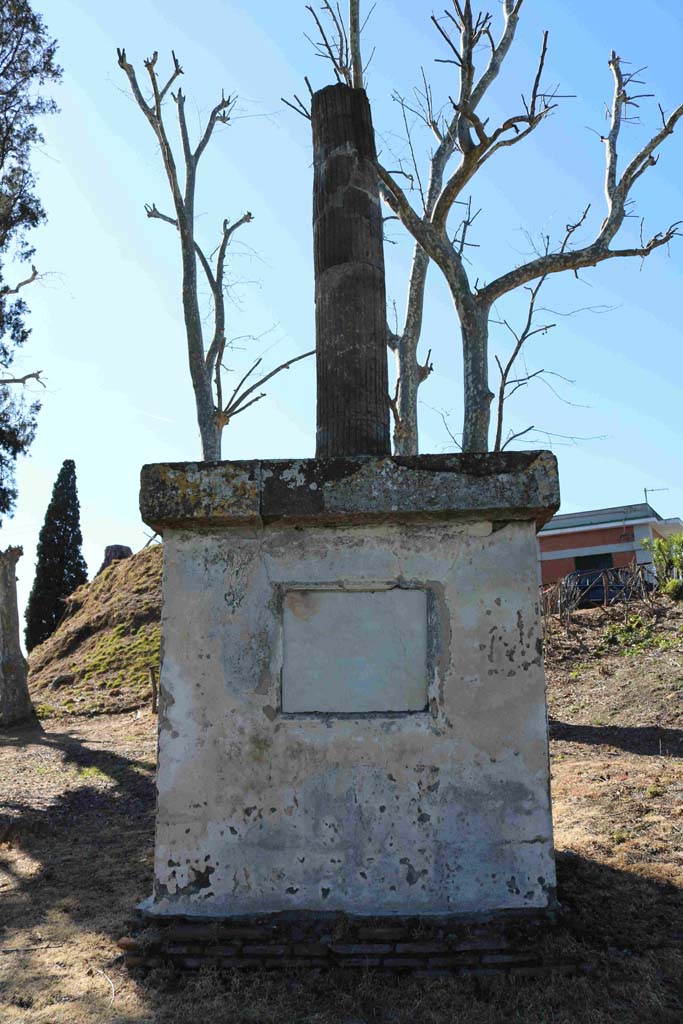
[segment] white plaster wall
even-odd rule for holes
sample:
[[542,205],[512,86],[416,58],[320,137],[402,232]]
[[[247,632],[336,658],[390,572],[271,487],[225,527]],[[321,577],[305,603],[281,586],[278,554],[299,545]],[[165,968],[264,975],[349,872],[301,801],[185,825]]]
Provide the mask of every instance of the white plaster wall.
[[[545,906],[553,899],[554,885],[544,678],[540,652],[534,523],[515,522],[493,531],[491,523],[434,523],[411,525],[237,529],[205,534],[167,529],[164,539],[164,596],[155,882],[154,913],[239,914],[296,909],[341,910],[361,914],[448,913]],[[298,584],[361,587],[381,584],[428,585],[432,594],[433,663],[428,684],[430,711],[403,715],[288,717],[280,712],[281,629],[280,586]]]

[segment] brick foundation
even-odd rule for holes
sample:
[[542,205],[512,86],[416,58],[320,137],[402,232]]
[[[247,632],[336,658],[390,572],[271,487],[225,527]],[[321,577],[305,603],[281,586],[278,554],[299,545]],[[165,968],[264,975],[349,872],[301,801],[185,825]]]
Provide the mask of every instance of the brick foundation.
[[407,973],[420,977],[460,974],[479,976],[510,972],[521,976],[574,971],[577,964],[545,962],[540,951],[541,941],[555,921],[555,915],[547,912],[500,915],[493,917],[415,917],[369,918],[344,915],[297,912],[217,920],[177,917],[151,918],[141,915],[131,922],[131,934],[118,942],[129,968],[151,968],[169,964],[181,970],[195,970],[207,965],[226,970],[270,969],[277,970],[337,968],[364,968],[386,973]]

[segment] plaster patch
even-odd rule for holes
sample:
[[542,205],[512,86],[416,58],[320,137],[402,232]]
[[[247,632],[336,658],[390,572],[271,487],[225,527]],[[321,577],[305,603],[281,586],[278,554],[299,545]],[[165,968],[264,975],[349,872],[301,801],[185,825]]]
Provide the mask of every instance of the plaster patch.
[[283,629],[282,710],[286,713],[351,713],[424,711],[428,702],[427,633],[427,593],[421,589],[342,590],[302,589],[286,591],[283,603]]

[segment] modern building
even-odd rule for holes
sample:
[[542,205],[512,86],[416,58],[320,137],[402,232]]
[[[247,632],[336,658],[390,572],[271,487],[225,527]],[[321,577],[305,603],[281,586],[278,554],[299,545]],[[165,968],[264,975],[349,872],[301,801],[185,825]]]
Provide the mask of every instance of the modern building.
[[642,542],[683,532],[683,521],[679,518],[663,519],[647,502],[582,512],[555,515],[542,529],[538,535],[541,583],[545,585],[553,583],[572,572],[625,567],[634,564],[652,565],[651,554],[643,547]]

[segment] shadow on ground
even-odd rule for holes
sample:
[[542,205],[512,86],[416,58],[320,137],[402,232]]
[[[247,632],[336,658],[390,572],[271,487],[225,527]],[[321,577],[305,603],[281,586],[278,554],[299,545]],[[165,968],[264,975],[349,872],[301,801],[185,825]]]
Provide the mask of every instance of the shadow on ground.
[[585,744],[615,747],[629,753],[651,756],[660,756],[683,758],[683,730],[653,726],[632,727],[612,726],[597,726],[568,723],[550,717],[550,739]]
[[[8,869],[1,851],[3,843],[26,853],[41,865],[26,881],[5,895],[1,926],[5,929],[20,923],[24,927],[41,922],[54,902],[70,898],[74,901],[73,917],[79,921],[100,910],[104,900],[110,900],[110,907],[121,906],[124,916],[151,887],[151,872],[140,856],[149,852],[153,841],[154,779],[148,763],[119,754],[109,749],[94,749],[69,732],[45,732],[38,724],[20,730],[0,730],[0,748],[34,746],[38,754],[45,750],[59,751],[62,764],[50,762],[53,770],[63,773],[69,767],[80,770],[74,784],[65,783],[64,790],[44,808],[12,799],[0,801],[0,865]],[[29,889],[31,896],[28,906],[22,895]]]
[[[83,1000],[79,1016],[38,1017],[53,1020],[179,1023],[186,1020],[283,1021],[355,1024],[406,1024],[418,1018],[426,1024],[521,1022],[631,1022],[653,1020],[666,1024],[683,1020],[683,976],[681,950],[682,892],[676,886],[570,853],[558,854],[560,923],[548,940],[548,956],[555,960],[564,957],[590,965],[578,979],[498,980],[490,987],[457,979],[429,983],[408,979],[384,979],[342,971],[329,980],[309,975],[259,975],[228,979],[175,979],[162,972],[130,980],[117,963],[116,940],[127,931],[126,921],[138,901],[150,892],[153,833],[154,784],[149,764],[109,749],[95,750],[69,731],[46,732],[36,727],[0,734],[0,747],[58,751],[64,768],[97,769],[98,786],[85,776],[41,807],[17,799],[0,806],[0,862],[7,860],[6,851],[25,853],[33,866],[30,874],[13,873],[3,900],[2,929],[38,929],[56,909],[65,919],[64,936],[100,936],[100,949],[110,949],[111,959],[99,961],[117,982],[119,1010],[110,1014],[106,998]],[[565,727],[587,737],[579,742],[615,744],[615,734],[635,749],[627,734],[639,733],[637,751],[659,753],[659,731],[679,738],[677,731]],[[63,985],[64,969],[47,963],[44,987]],[[18,1014],[27,995],[9,988],[12,1013]],[[137,1004],[136,1011],[120,1005],[126,998]],[[643,750],[642,733],[651,734]]]

